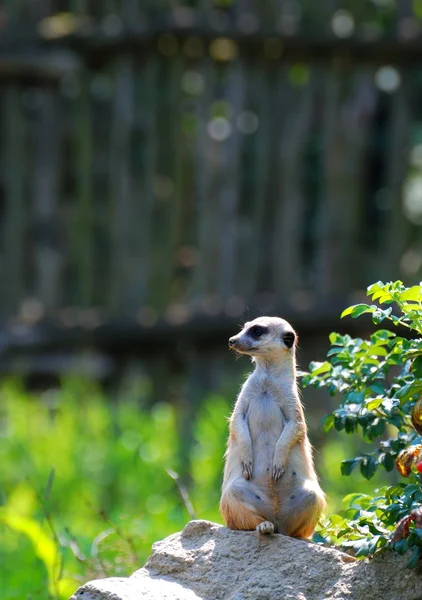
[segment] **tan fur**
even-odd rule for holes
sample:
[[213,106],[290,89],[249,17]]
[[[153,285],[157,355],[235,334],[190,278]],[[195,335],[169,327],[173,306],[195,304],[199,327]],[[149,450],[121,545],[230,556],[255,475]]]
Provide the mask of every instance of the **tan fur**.
[[[230,432],[226,454],[220,511],[228,527],[234,529],[268,531],[270,527],[261,523],[268,522],[273,524],[275,531],[294,537],[307,538],[312,535],[316,524],[326,505],[314,468],[311,448],[307,435],[307,429],[296,381],[295,344],[291,347],[283,339],[285,334],[293,332],[292,326],[282,319],[274,317],[261,317],[250,323],[246,323],[242,331],[229,342],[237,352],[252,356],[256,367],[243,386],[230,419]],[[256,327],[263,327],[264,334],[256,335]]]

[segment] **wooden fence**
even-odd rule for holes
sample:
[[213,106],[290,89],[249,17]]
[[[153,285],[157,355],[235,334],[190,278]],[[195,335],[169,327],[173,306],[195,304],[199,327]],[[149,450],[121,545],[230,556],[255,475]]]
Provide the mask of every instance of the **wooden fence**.
[[197,2],[117,0],[8,0],[0,12],[0,282],[0,313],[4,327],[4,345],[74,342],[82,338],[102,343],[167,340],[170,331],[190,337],[228,330],[244,316],[276,311],[309,326],[324,328],[368,284],[377,279],[417,280],[421,272],[422,83],[419,3],[400,2],[395,6],[365,2],[251,1]]
[[[323,357],[330,328],[341,329],[337,317],[346,304],[359,299],[366,285],[378,279],[420,280],[422,268],[422,70],[421,2],[309,0],[3,0],[0,17],[0,371],[41,374],[43,387],[47,375],[74,370],[128,384],[145,376],[150,385],[150,401],[175,401],[183,445],[183,464],[187,464],[193,437],[192,427],[201,399],[214,392],[233,398],[246,363],[228,358],[225,340],[236,331],[240,321],[264,313],[277,313],[290,319],[301,335],[300,365]],[[317,421],[327,409],[327,398],[310,391],[305,394],[313,443],[318,447]],[[94,347],[96,355],[74,352]],[[347,330],[362,323],[346,323]]]

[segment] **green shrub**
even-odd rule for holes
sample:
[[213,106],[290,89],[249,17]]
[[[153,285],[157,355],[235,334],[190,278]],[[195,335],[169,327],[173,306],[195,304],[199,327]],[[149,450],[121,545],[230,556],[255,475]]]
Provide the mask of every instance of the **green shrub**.
[[[180,495],[176,473],[183,469],[180,463],[181,445],[186,442],[180,434],[176,408],[168,403],[159,403],[148,409],[142,389],[135,394],[126,393],[120,402],[107,398],[94,384],[78,379],[67,379],[59,388],[37,396],[28,393],[18,381],[10,380],[0,385],[0,575],[2,600],[21,598],[43,599],[67,599],[81,583],[96,577],[127,575],[143,564],[150,553],[153,542],[183,528],[190,516]],[[225,418],[230,412],[227,402],[219,397],[209,397],[197,414],[195,436],[190,453],[192,478],[191,500],[198,518],[218,519],[219,489],[227,425]]]
[[[341,465],[342,475],[348,475],[358,468],[363,477],[370,480],[378,470],[393,471],[396,465],[401,475],[405,475],[398,484],[382,487],[374,498],[365,494],[351,494],[344,499],[346,509],[342,514],[329,516],[315,537],[315,541],[335,543],[352,550],[358,558],[367,556],[384,547],[390,547],[402,554],[412,549],[408,567],[416,566],[422,549],[422,499],[421,476],[418,471],[422,455],[422,439],[417,431],[422,432],[422,400],[419,400],[422,390],[422,286],[407,288],[400,282],[386,284],[379,282],[368,288],[368,294],[377,304],[359,304],[346,309],[341,316],[355,317],[370,313],[374,324],[389,322],[400,327],[399,334],[380,328],[366,340],[336,333],[330,335],[331,348],[324,363],[311,363],[309,373],[303,374],[303,385],[326,389],[330,395],[340,395],[342,399],[339,407],[323,419],[322,426],[326,433],[333,428],[347,434],[361,433],[365,441],[376,445],[375,449],[343,461]],[[409,339],[402,334],[408,329]]]

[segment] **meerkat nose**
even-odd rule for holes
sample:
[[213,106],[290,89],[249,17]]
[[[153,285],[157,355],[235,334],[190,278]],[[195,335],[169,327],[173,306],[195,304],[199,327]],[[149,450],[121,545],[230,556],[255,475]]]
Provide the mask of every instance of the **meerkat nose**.
[[233,337],[229,339],[228,342],[229,346],[233,346],[235,343],[235,338]]

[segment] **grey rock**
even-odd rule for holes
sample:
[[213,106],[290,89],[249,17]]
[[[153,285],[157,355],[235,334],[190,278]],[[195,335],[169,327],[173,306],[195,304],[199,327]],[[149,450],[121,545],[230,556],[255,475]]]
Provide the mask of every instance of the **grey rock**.
[[233,531],[209,521],[190,521],[182,532],[173,535],[153,545],[153,552],[145,567],[137,571],[130,578],[112,578],[89,582],[77,590],[70,600],[271,600],[422,600],[422,578],[419,570],[410,571],[405,568],[406,558],[387,551],[379,553],[371,560],[357,561],[348,555],[334,549],[280,535],[260,536],[254,532]]

